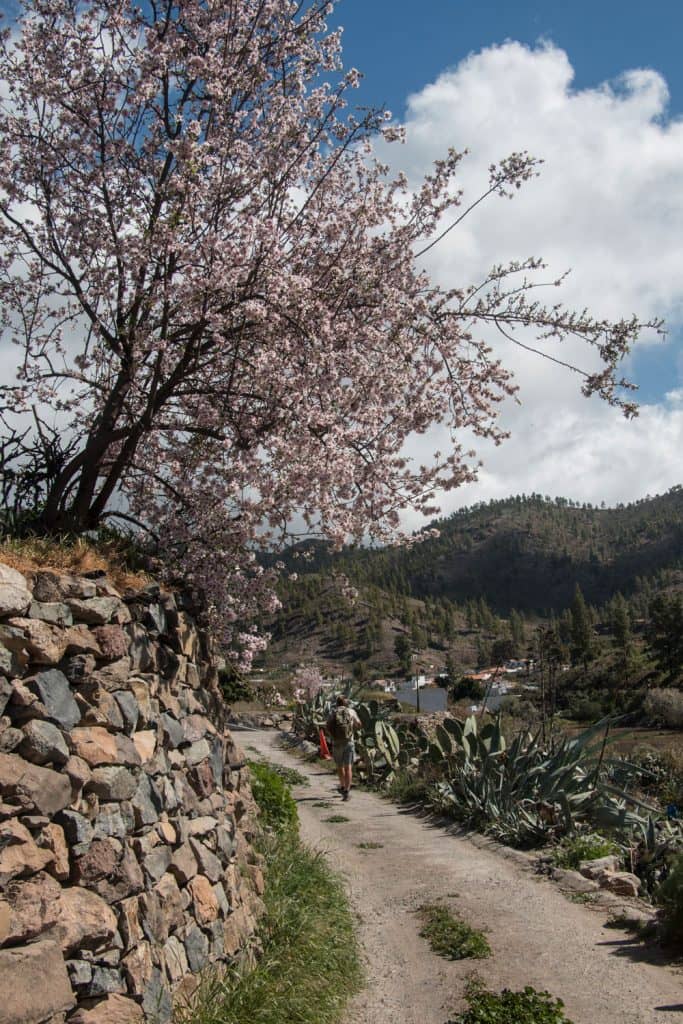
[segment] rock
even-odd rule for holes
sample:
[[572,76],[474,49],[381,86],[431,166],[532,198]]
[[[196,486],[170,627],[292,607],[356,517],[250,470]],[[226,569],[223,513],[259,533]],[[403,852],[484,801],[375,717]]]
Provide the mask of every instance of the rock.
[[0,795],[18,797],[24,806],[36,808],[39,813],[52,816],[71,802],[71,788],[68,778],[51,769],[31,764],[16,754],[0,754]]
[[628,897],[637,897],[641,886],[640,880],[635,874],[628,872],[618,872],[605,871],[599,876],[598,881],[601,888],[605,888],[617,895]]
[[189,820],[187,827],[189,835],[197,837],[207,835],[214,835],[218,824],[217,818],[210,816],[202,816]]
[[51,669],[39,673],[25,680],[26,687],[39,698],[46,710],[48,718],[65,730],[71,730],[80,720],[80,712],[72,693],[68,679],[62,672],[56,669]]
[[198,875],[190,880],[187,887],[192,895],[195,916],[199,925],[208,925],[219,917],[219,904],[210,882],[204,875]]
[[172,748],[177,748],[184,742],[184,736],[182,724],[166,712],[160,716],[161,730],[165,740],[166,745]]
[[80,1008],[69,1019],[69,1024],[144,1024],[144,1016],[143,1009],[131,999],[120,994],[113,994],[108,996],[94,1007],[88,1008]]
[[230,823],[232,827],[228,829],[227,825],[221,825],[216,828],[215,835],[217,845],[217,849],[220,853],[224,862],[229,861],[234,855],[235,851],[234,826]]
[[72,613],[67,605],[61,602],[41,602],[33,600],[28,611],[28,617],[44,621],[53,625],[64,627],[72,626],[73,622]]
[[96,670],[96,660],[92,653],[82,653],[69,656],[62,661],[62,669],[72,685],[77,688],[88,682],[90,678]]
[[139,911],[141,925],[146,938],[155,945],[165,942],[169,933],[169,920],[164,911],[162,901],[158,893],[154,891],[142,893],[139,900]]
[[0,900],[0,946],[4,945],[6,940],[10,934],[11,930],[11,912],[9,904],[5,900]]
[[168,987],[158,969],[154,968],[143,997],[142,1006],[145,1015],[154,1020],[156,1024],[166,1024],[171,1019],[172,1011],[172,998]]
[[88,996],[95,997],[116,993],[120,994],[126,991],[125,984],[118,969],[109,967],[95,966],[92,972],[92,980],[88,988]]
[[72,987],[81,988],[89,984],[92,979],[92,966],[88,961],[82,960],[67,960],[66,964],[70,980]]
[[10,927],[6,941],[16,944],[29,942],[56,925],[59,915],[59,902],[61,887],[51,876],[41,872],[29,878],[10,883],[5,896],[10,909]]
[[152,724],[156,724],[153,718],[153,711],[151,703],[151,698],[148,684],[143,680],[135,677],[127,679],[127,687],[133,694],[138,705],[139,713],[139,725],[144,727]]
[[153,890],[158,896],[166,916],[166,924],[169,933],[183,928],[185,921],[183,899],[177,883],[173,875],[166,873],[161,878]]
[[185,751],[185,756],[187,764],[193,766],[210,757],[211,749],[208,742],[204,739],[202,739],[188,747]]
[[55,725],[47,721],[31,720],[22,727],[23,738],[19,748],[19,754],[33,763],[41,765],[52,763],[59,764],[65,764],[69,757],[69,751],[61,732]]
[[124,628],[129,638],[129,652],[134,671],[143,673],[153,671],[156,665],[155,653],[150,638],[144,629],[136,623],[130,623]]
[[223,936],[224,952],[231,957],[235,957],[240,951],[246,947],[255,930],[255,923],[251,915],[245,907],[241,906],[234,911],[224,923]]
[[207,962],[209,953],[209,945],[208,940],[200,928],[194,926],[188,932],[185,938],[184,945],[189,968],[194,973],[200,972]]
[[137,791],[131,801],[135,815],[137,828],[158,822],[162,806],[161,796],[154,781],[144,774],[139,777]]
[[563,889],[577,893],[584,893],[593,892],[598,889],[598,884],[594,881],[583,877],[579,872],[567,869],[554,868],[552,872],[552,878],[560,884]]
[[0,676],[4,675],[6,679],[0,679],[0,714],[3,713],[12,690],[6,680],[22,676],[29,663],[28,655],[23,651],[12,651],[0,642]]
[[85,855],[76,861],[74,870],[76,879],[82,884],[90,888],[110,904],[129,898],[143,890],[144,882],[142,871],[130,847],[114,839],[95,840]]
[[579,871],[584,877],[592,879],[597,879],[604,870],[615,872],[619,870],[620,866],[620,858],[614,855],[610,855],[596,859],[581,861],[579,865]]
[[137,897],[131,897],[120,901],[118,909],[119,911],[119,927],[121,932],[125,950],[127,951],[135,947],[143,940],[144,934],[140,922],[138,908],[138,901]]
[[143,863],[143,868],[149,879],[153,882],[157,882],[166,871],[170,863],[172,856],[171,852],[168,846],[163,845],[156,848],[146,857]]
[[142,730],[134,733],[132,739],[139,756],[142,764],[146,763],[152,759],[156,746],[156,733],[151,730]]
[[91,704],[83,714],[83,724],[104,726],[108,730],[114,732],[124,730],[124,720],[118,703],[110,693],[103,689],[99,689],[90,695]]
[[90,768],[84,760],[77,756],[71,755],[63,768],[69,779],[74,793],[77,793],[87,785],[92,776],[92,772]]
[[59,584],[59,577],[54,573],[43,571],[39,571],[35,576],[33,586],[33,596],[35,600],[42,602],[57,602],[61,601],[63,594]]
[[60,881],[68,880],[70,872],[69,852],[63,829],[57,823],[49,823],[42,831],[40,839],[42,845],[53,854],[54,860],[48,869],[53,876]]
[[198,873],[198,864],[189,842],[181,845],[174,853],[168,870],[175,876],[180,885],[185,886]]
[[129,657],[124,657],[110,663],[101,665],[93,674],[93,680],[103,688],[111,692],[130,688],[129,683],[131,661]]
[[172,984],[176,984],[187,974],[189,969],[184,947],[177,937],[171,936],[164,945],[162,952],[167,975]]
[[101,650],[94,636],[87,626],[83,625],[75,625],[65,630],[66,651],[67,655],[76,656],[92,656],[99,657],[103,656]]
[[215,728],[205,716],[197,714],[192,714],[184,718],[182,724],[185,743],[193,744],[204,738],[208,733],[215,734]]
[[86,790],[96,793],[103,801],[120,801],[130,799],[136,791],[138,784],[136,776],[128,769],[121,766],[112,765],[99,767],[93,769],[91,777],[86,786]]
[[193,789],[200,799],[208,798],[216,790],[216,780],[210,762],[207,760],[201,762],[189,770],[187,774],[189,782]]
[[139,718],[139,708],[136,700],[133,694],[124,690],[120,690],[113,693],[114,698],[119,706],[123,720],[125,732],[129,735],[134,734]]
[[20,730],[4,724],[0,729],[0,753],[10,753],[16,750],[23,739],[23,734]]
[[0,886],[14,878],[20,876],[32,875],[45,869],[54,859],[51,851],[39,848],[26,827],[14,818],[0,823]]
[[93,828],[89,820],[82,814],[71,809],[64,809],[55,816],[55,822],[62,828],[68,844],[77,854],[84,853],[89,846],[93,839]]
[[157,833],[164,842],[170,845],[175,845],[177,840],[177,834],[175,828],[167,821],[162,820],[157,823],[156,828]]
[[122,846],[117,840],[105,839],[97,839],[92,842],[86,853],[74,860],[74,878],[77,883],[91,889],[96,889],[96,883],[101,879],[114,874],[122,854]]
[[59,918],[58,925],[63,953],[70,955],[84,949],[94,949],[111,940],[117,931],[117,919],[107,902],[94,892],[79,886],[73,886],[62,889],[59,905]]
[[103,728],[98,726],[73,729],[71,736],[73,751],[92,767],[110,764],[116,765],[137,766],[141,765],[141,759],[133,743],[127,736],[119,734],[114,735]]
[[219,905],[220,915],[226,917],[229,915],[231,907],[226,895],[223,883],[219,882],[213,885],[213,890]]
[[167,628],[166,616],[164,610],[160,604],[153,603],[148,605],[145,610],[142,619],[143,624],[152,632],[160,635],[165,633]]
[[143,996],[152,979],[154,968],[152,957],[152,947],[148,941],[140,941],[122,960],[121,966],[127,981],[130,993],[138,998]]
[[128,635],[120,625],[102,625],[94,628],[92,632],[102,652],[102,656],[109,661],[113,661],[127,657],[129,648],[130,640]]
[[202,843],[194,837],[190,839],[190,844],[198,864],[200,872],[205,875],[210,881],[215,883],[221,878],[223,870],[221,863],[215,855]]
[[14,949],[0,950],[0,991],[2,995],[0,1002],[0,1024],[40,1024],[50,1022],[75,1006],[75,1001],[64,962],[57,942],[48,939]]
[[66,652],[67,646],[64,631],[60,628],[40,620],[20,617],[16,617],[9,620],[11,626],[22,631],[24,635],[24,644],[27,652],[33,662],[44,665],[56,665]]
[[130,615],[124,604],[118,598],[106,597],[94,597],[86,599],[67,598],[67,603],[73,615],[75,621],[97,626],[103,625],[111,621],[115,616],[121,621],[126,621],[130,619]]
[[23,616],[31,604],[32,595],[22,574],[0,562],[0,617]]

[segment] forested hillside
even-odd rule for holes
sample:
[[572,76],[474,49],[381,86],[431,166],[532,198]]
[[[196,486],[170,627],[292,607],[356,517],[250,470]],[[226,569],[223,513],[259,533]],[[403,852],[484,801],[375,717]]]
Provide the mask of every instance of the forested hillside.
[[290,557],[289,564],[299,571],[336,571],[346,573],[356,585],[371,584],[389,592],[417,597],[445,597],[458,604],[483,597],[496,613],[506,615],[511,609],[544,616],[568,607],[578,583],[588,603],[600,606],[619,592],[629,596],[676,583],[683,567],[683,489],[679,486],[662,495],[614,508],[603,508],[535,494],[518,496],[459,510],[449,517],[430,524],[440,535],[409,547],[346,551],[331,557],[318,546],[310,563],[300,563]]

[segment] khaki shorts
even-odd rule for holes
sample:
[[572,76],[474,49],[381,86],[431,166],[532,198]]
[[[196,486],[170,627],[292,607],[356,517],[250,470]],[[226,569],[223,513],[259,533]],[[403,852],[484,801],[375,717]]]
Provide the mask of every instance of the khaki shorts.
[[334,743],[333,748],[333,754],[335,762],[337,766],[344,766],[353,765],[355,758],[355,747],[353,742],[345,743]]

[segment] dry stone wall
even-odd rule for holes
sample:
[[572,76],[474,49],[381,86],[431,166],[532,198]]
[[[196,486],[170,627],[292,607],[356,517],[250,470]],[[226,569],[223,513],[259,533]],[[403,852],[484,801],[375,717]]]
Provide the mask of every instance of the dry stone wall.
[[263,883],[258,857],[252,849],[254,810],[242,753],[227,730],[208,638],[199,631],[182,600],[153,586],[120,593],[102,573],[71,576],[48,571],[21,573],[0,563],[0,1020],[0,1024],[133,1024],[170,1020],[173,1000],[191,993],[202,968],[251,954]]

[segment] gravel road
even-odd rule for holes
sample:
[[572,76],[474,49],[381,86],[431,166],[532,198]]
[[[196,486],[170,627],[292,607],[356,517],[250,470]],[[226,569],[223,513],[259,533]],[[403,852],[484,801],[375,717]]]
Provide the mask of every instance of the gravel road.
[[[347,881],[348,895],[359,920],[359,930],[368,978],[367,988],[351,1003],[346,1024],[445,1024],[451,1014],[464,1008],[462,993],[466,979],[474,970],[492,989],[521,988],[527,983],[560,997],[573,1024],[650,1024],[683,1021],[683,972],[661,960],[657,951],[647,951],[622,930],[607,927],[607,912],[570,900],[556,885],[498,847],[456,835],[439,825],[430,824],[371,793],[355,791],[345,804],[335,792],[335,780],[322,766],[306,764],[280,747],[276,731],[245,731],[236,738],[271,761],[297,768],[309,777],[310,785],[294,787],[304,842],[322,850]],[[485,930],[494,955],[488,960],[450,962],[434,955],[419,934],[418,906],[436,900],[444,903],[469,924]],[[334,824],[323,819],[340,813],[350,820]],[[312,806],[320,799],[332,802],[331,809]],[[363,842],[381,843],[377,849],[361,849]]]

